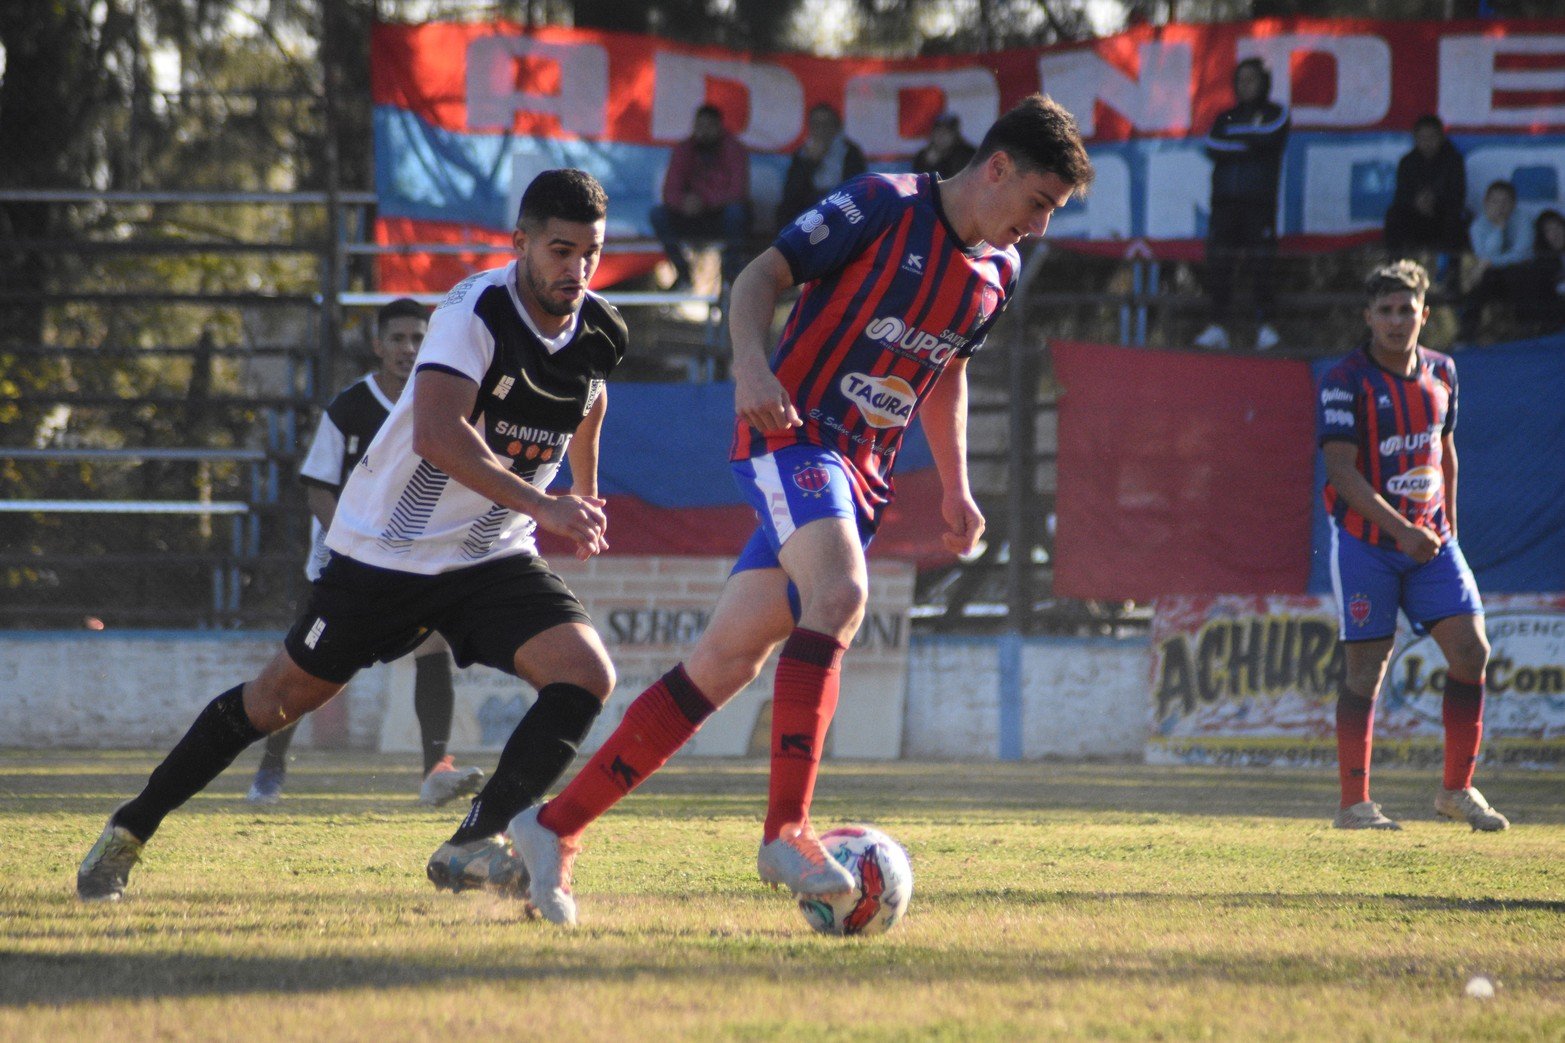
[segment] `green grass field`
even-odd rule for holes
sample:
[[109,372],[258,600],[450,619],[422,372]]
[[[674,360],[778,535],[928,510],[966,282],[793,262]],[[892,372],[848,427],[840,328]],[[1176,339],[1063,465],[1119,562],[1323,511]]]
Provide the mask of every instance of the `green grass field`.
[[[240,802],[254,754],[166,822],[120,905],[84,907],[73,898],[74,870],[113,805],[137,790],[156,758],[144,754],[2,751],[0,763],[0,1039],[658,1040],[663,1039],[1565,1039],[1565,775],[1508,770],[1480,781],[1515,828],[1494,836],[1432,819],[1433,772],[1382,771],[1375,795],[1407,828],[1400,834],[1334,832],[1335,778],[1330,772],[1060,765],[827,764],[816,805],[817,824],[870,819],[906,844],[914,860],[916,891],[908,919],[889,937],[855,941],[813,936],[789,900],[758,885],[753,864],[766,777],[763,763],[687,761],[664,772],[592,830],[575,881],[584,925],[572,934],[524,918],[517,902],[433,892],[422,865],[462,812],[416,806],[412,757],[301,753],[283,804],[258,810]],[[1468,999],[1463,985],[1479,973],[1499,983],[1494,1000]]]

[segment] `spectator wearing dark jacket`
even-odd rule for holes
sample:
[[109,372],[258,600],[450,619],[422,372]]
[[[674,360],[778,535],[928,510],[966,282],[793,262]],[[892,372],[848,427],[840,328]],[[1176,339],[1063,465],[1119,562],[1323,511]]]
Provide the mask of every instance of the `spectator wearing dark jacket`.
[[1265,350],[1278,344],[1280,338],[1271,323],[1274,260],[1276,252],[1276,214],[1279,194],[1281,162],[1291,124],[1287,108],[1270,100],[1271,78],[1263,62],[1253,57],[1237,64],[1233,81],[1237,104],[1219,114],[1207,138],[1205,151],[1213,163],[1206,257],[1211,323],[1195,340],[1198,346],[1223,350],[1230,345],[1225,323],[1229,320],[1235,272],[1242,262],[1252,272],[1257,323],[1256,349]]
[[966,166],[975,153],[975,146],[962,136],[960,118],[956,113],[946,112],[937,118],[931,130],[929,141],[913,158],[912,169],[914,173],[932,173],[943,179],[950,178]]
[[1384,231],[1386,247],[1391,258],[1401,258],[1418,251],[1429,250],[1445,255],[1462,253],[1467,247],[1466,173],[1464,157],[1446,135],[1443,123],[1436,115],[1423,115],[1414,122],[1414,147],[1399,161],[1392,204],[1386,214]]
[[791,158],[777,215],[776,226],[781,228],[835,189],[840,183],[867,172],[867,162],[861,147],[845,135],[841,118],[832,106],[821,103],[812,107],[808,115],[807,138]]
[[689,239],[717,239],[723,243],[722,267],[725,281],[730,280],[744,263],[743,251],[750,221],[749,159],[745,147],[724,127],[722,111],[710,104],[699,107],[694,117],[692,135],[673,149],[663,186],[662,204],[653,207],[648,218],[676,272],[675,288],[684,289],[691,285],[691,266],[683,245]]

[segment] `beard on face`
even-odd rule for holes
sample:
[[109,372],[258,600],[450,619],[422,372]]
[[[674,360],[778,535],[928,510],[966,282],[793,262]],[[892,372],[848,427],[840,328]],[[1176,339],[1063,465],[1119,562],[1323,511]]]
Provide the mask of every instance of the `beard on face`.
[[538,276],[534,269],[530,258],[526,258],[523,267],[523,275],[530,291],[540,308],[548,314],[558,317],[565,317],[574,314],[580,305],[577,299],[561,301],[551,296],[548,284]]

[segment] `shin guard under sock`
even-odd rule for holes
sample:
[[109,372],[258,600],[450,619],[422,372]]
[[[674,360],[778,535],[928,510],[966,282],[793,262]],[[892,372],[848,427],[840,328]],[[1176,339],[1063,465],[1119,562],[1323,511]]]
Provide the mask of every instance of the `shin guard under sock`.
[[241,684],[215,698],[198,716],[187,732],[152,773],[143,791],[114,814],[113,821],[143,841],[149,840],[165,816],[203,789],[235,760],[239,754],[264,735],[250,721],[244,709]]

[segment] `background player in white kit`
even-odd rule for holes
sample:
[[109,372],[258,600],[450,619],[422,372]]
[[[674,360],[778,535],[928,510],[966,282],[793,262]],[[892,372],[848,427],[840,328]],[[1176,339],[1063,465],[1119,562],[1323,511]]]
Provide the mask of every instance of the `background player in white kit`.
[[[538,525],[571,541],[582,559],[606,549],[606,521],[596,486],[599,436],[606,408],[605,379],[623,357],[628,333],[617,311],[587,289],[602,252],[607,198],[596,179],[579,170],[550,170],[537,176],[522,195],[511,265],[474,275],[453,289],[433,315],[410,394],[403,395],[347,483],[326,539],[332,552],[306,608],[260,676],[213,699],[154,772],[139,795],[116,810],[77,872],[77,891],[82,900],[118,900],[143,847],[167,815],[209,784],[250,744],[327,702],[361,668],[405,654],[435,629],[448,639],[458,663],[479,662],[520,676],[538,690],[537,699],[509,738],[492,776],[455,835],[432,855],[426,871],[437,887],[518,893],[525,876],[503,832],[510,818],[539,799],[569,763],[612,689],[615,675],[604,646],[577,598],[537,555],[534,533]],[[568,453],[574,482],[568,495],[544,492]]]
[[[428,331],[429,309],[411,298],[397,298],[378,309],[371,345],[379,366],[337,394],[324,410],[300,472],[311,514],[311,545],[304,572],[313,584],[330,558],[325,538],[346,480],[368,448],[410,379],[418,352]],[[414,708],[420,729],[424,764],[419,800],[434,807],[479,790],[485,774],[477,767],[457,767],[446,749],[450,736],[454,704],[453,665],[449,645],[434,632],[412,652],[415,661]],[[270,734],[246,800],[256,804],[274,804],[280,799],[286,776],[289,747],[297,729],[295,723]]]

